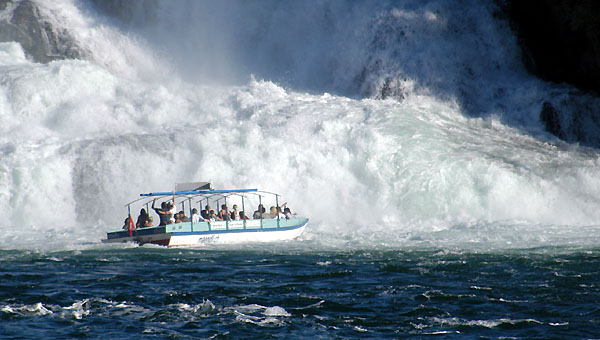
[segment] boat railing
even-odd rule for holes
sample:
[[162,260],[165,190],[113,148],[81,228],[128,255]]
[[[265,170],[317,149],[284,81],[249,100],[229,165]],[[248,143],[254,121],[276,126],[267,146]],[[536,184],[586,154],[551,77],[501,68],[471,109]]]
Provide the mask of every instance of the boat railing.
[[230,232],[243,231],[248,231],[252,230],[256,231],[279,230],[283,228],[292,227],[301,224],[303,217],[289,219],[283,220],[278,223],[276,219],[257,219],[243,220],[225,221],[197,222],[199,223],[183,222],[175,223],[164,226],[167,233],[176,232],[215,232],[226,231]]
[[[191,218],[193,214],[192,201],[199,196],[201,198],[195,202],[199,204],[200,211],[202,208],[202,203],[205,199],[209,205],[210,200],[216,201],[217,208],[222,198],[227,208],[227,198],[231,196],[238,196],[241,198],[242,210],[247,218],[245,207],[245,201],[248,197],[244,194],[249,194],[258,196],[259,206],[263,207],[263,198],[264,194],[273,195],[275,196],[276,207],[280,208],[279,203],[280,195],[276,193],[254,189],[211,190],[195,190],[185,191],[159,192],[144,194],[140,194],[141,197],[126,204],[129,216],[131,216],[131,205],[149,197],[152,198],[141,204],[146,206],[146,210],[149,215],[150,209],[149,204],[154,201],[157,197],[166,198],[173,197],[174,205],[177,205],[176,198],[184,198],[178,203],[182,204],[182,210],[185,210],[185,201],[188,201],[190,220],[192,230],[194,222]],[[225,221],[225,226],[226,230],[230,230],[229,221],[229,209],[227,209],[227,217]],[[260,216],[260,230],[264,229],[263,214],[261,211]],[[281,228],[281,224],[279,214],[275,217],[277,228]],[[249,219],[242,219],[243,230],[247,228],[247,222]],[[213,227],[208,223],[209,231]],[[220,199],[214,200],[215,197]]]

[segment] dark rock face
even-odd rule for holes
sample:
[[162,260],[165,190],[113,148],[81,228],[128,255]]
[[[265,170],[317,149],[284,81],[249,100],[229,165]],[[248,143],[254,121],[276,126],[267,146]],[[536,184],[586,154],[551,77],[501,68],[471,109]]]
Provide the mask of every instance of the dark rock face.
[[499,0],[509,17],[514,31],[517,35],[523,54],[524,63],[529,72],[545,80],[557,83],[566,83],[578,88],[566,96],[550,97],[543,104],[540,111],[540,119],[545,124],[546,130],[559,138],[568,142],[574,142],[593,147],[600,146],[600,76],[600,1],[590,0],[541,0],[537,1]]
[[600,2],[592,0],[550,0],[530,1],[508,0],[506,6],[523,50],[525,64],[529,71],[546,80],[559,83],[565,82],[587,91],[593,91],[600,94]]
[[69,58],[79,58],[81,54],[79,49],[66,31],[61,31],[54,27],[46,20],[40,16],[39,10],[34,2],[27,0],[22,1],[4,0],[0,0],[0,11],[6,12],[8,19],[0,20],[0,41],[3,42],[15,41],[20,43],[27,55],[37,62],[46,63],[53,60]]
[[540,118],[548,132],[569,143],[578,143],[585,146],[596,147],[600,147],[600,113],[598,109],[599,100],[586,94],[580,92],[568,95],[561,98],[551,98],[547,101],[543,103],[540,114]]
[[552,104],[548,102],[544,102],[542,108],[541,112],[540,117],[542,121],[545,125],[547,131],[564,140],[566,136],[563,129],[563,124],[561,121],[560,113]]

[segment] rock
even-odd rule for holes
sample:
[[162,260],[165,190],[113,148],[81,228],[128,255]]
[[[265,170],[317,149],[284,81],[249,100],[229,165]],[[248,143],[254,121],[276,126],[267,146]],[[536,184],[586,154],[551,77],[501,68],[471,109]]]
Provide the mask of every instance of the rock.
[[559,113],[550,102],[544,102],[542,108],[540,115],[541,120],[545,125],[547,131],[560,138],[565,140],[565,136],[561,122]]
[[26,53],[30,57],[36,62],[46,63],[53,60],[71,58],[79,58],[81,55],[79,48],[69,34],[65,31],[52,26],[48,21],[41,16],[38,7],[34,2],[27,0],[16,2],[9,0],[0,0],[0,10],[7,13],[3,13],[6,19],[0,20],[0,42],[5,42],[14,41],[20,43]]
[[0,11],[4,11],[8,6],[10,4],[12,4],[13,0],[0,0]]
[[391,98],[396,100],[401,101],[406,98],[405,90],[402,82],[399,77],[395,77],[388,76],[384,80],[379,86],[376,91],[374,98],[379,99],[386,99]]
[[593,91],[600,95],[600,19],[600,2],[591,0],[550,0],[532,1],[508,0],[505,4],[514,30],[517,34],[523,53],[525,65],[529,71],[545,80],[560,83],[565,82],[587,91]]
[[596,148],[600,146],[600,112],[598,108],[600,105],[600,98],[576,91],[566,96],[562,96],[551,98],[543,103],[540,113],[540,119],[545,125],[546,130],[564,141],[571,143],[578,143],[582,145]]
[[550,97],[543,104],[540,113],[540,118],[547,130],[559,138],[568,142],[576,142],[587,146],[600,147],[600,19],[600,2],[591,0],[543,0],[537,1],[497,0],[507,14],[519,41],[525,66],[529,72],[547,81],[568,84],[577,88],[566,96]]

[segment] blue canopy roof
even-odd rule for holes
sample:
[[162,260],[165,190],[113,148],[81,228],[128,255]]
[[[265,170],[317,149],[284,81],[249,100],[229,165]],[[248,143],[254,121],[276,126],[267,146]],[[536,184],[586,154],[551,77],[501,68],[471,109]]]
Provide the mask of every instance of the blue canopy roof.
[[227,190],[200,190],[182,191],[166,192],[144,193],[140,194],[140,196],[145,197],[158,196],[181,195],[195,195],[208,194],[231,193],[254,192],[259,191],[256,189],[231,189]]

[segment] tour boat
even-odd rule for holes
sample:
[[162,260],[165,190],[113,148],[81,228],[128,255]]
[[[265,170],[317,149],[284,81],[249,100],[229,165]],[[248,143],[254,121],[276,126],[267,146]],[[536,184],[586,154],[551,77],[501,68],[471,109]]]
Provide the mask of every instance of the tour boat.
[[[133,204],[145,205],[148,213],[150,203],[157,200],[174,202],[182,206],[181,210],[187,210],[188,216],[192,216],[194,203],[198,203],[201,211],[203,203],[207,205],[216,203],[217,208],[221,202],[227,207],[227,199],[231,202],[241,202],[241,211],[245,211],[246,204],[250,201],[257,201],[263,207],[263,198],[270,196],[275,196],[275,207],[279,207],[279,194],[252,189],[215,190],[208,182],[189,183],[177,184],[174,191],[168,192],[159,192],[140,194],[141,198],[127,204],[129,215],[122,229],[107,232],[107,238],[101,241],[108,243],[116,243],[133,242],[141,245],[150,243],[170,247],[200,246],[210,244],[224,244],[283,241],[296,239],[303,233],[308,222],[308,218],[289,214],[285,218],[281,213],[274,217],[267,213],[258,215],[256,219],[229,219],[209,221],[200,220],[196,222],[190,221],[154,226],[135,228],[131,214],[131,208]],[[152,198],[145,202],[139,202],[148,198]],[[155,225],[159,222],[157,218]],[[285,207],[286,203],[281,206]]]

